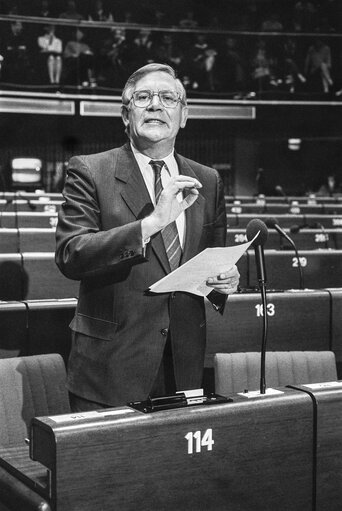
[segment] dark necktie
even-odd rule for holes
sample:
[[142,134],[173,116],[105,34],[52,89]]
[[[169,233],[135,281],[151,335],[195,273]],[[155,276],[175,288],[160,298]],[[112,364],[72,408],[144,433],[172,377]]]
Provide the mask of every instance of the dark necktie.
[[[176,222],[174,221],[167,225],[161,232],[169,262],[171,270],[176,269],[179,265],[180,260],[182,253]],[[155,199],[157,204],[163,188],[161,180],[161,171],[165,163],[163,160],[151,160],[149,163],[154,171],[155,177]]]

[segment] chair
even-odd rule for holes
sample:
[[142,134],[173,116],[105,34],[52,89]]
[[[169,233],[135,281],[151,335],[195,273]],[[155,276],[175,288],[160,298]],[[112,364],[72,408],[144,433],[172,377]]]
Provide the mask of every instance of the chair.
[[[334,353],[330,351],[293,351],[281,352],[266,352],[266,381],[267,387],[278,387],[292,384],[300,384],[329,381],[337,380],[336,362]],[[259,352],[246,352],[244,353],[218,353],[214,356],[215,390],[217,394],[226,395],[238,392],[242,392],[247,389],[251,391],[260,389],[260,366],[261,358]]]
[[[60,355],[56,353],[32,356],[0,359],[0,453],[8,448],[24,446],[27,437],[31,419],[36,416],[56,415],[70,412],[70,408],[66,384],[66,371],[64,361]],[[49,511],[50,507],[46,501],[9,472],[4,467],[0,465],[0,511],[27,511],[37,509]]]

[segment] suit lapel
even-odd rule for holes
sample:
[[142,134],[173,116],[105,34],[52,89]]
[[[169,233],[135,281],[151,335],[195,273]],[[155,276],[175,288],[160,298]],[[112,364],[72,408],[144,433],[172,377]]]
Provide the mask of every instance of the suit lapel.
[[[123,199],[137,219],[141,219],[147,216],[152,212],[154,207],[138,165],[129,144],[126,144],[120,152],[117,162],[116,178],[124,183],[121,193]],[[151,247],[159,260],[166,274],[170,272],[170,267],[162,237],[159,232],[157,235],[153,236],[150,242]]]

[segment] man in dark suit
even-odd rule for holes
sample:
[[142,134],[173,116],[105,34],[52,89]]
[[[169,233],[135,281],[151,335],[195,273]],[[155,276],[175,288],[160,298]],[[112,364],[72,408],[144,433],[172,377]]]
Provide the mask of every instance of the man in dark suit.
[[[151,285],[207,247],[224,246],[226,238],[226,217],[222,183],[216,171],[179,155],[173,150],[178,130],[185,126],[187,117],[186,97],[184,88],[168,65],[148,64],[134,73],[128,80],[122,94],[122,117],[130,142],[123,146],[103,153],[70,158],[64,191],[65,201],[60,211],[57,232],[56,262],[63,274],[72,279],[80,280],[79,298],[76,313],[71,325],[73,341],[68,367],[68,384],[73,411],[125,404],[130,401],[182,390],[201,387],[205,352],[205,310],[203,297],[183,292],[156,294],[147,291]],[[207,284],[213,288],[209,298],[215,308],[222,311],[228,294],[236,291],[239,278],[238,268],[234,267],[222,275],[208,275]]]

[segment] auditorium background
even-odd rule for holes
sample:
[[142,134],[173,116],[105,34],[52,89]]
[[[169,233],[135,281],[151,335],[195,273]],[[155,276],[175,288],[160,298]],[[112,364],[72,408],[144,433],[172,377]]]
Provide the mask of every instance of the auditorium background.
[[[311,510],[340,510],[342,501],[342,326],[342,58],[342,4],[337,0],[212,0],[176,0],[56,1],[4,0],[0,2],[0,441],[0,510],[152,509]],[[71,417],[63,382],[70,344],[69,326],[77,303],[78,283],[64,278],[54,264],[56,222],[67,161],[72,155],[93,153],[121,145],[126,140],[120,115],[122,85],[133,69],[151,61],[164,61],[175,67],[188,93],[189,121],[177,140],[176,149],[181,154],[217,169],[224,180],[228,226],[228,246],[245,242],[248,223],[257,217],[268,225],[268,238],[263,247],[267,274],[267,315],[262,304],[253,247],[238,261],[241,291],[230,297],[223,317],[207,306],[207,349],[203,387],[206,395],[216,392],[233,401],[192,405],[180,398],[181,407],[149,413],[128,406],[107,416]],[[281,389],[279,394],[250,397],[259,388],[260,356],[265,316],[267,320],[266,388]]]

